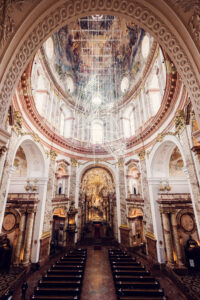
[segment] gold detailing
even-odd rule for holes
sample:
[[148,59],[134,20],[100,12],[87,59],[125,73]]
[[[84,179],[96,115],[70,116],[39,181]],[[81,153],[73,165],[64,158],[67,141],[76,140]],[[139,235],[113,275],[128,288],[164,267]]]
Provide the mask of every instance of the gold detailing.
[[56,160],[57,155],[58,155],[55,151],[51,149],[49,153],[51,161],[52,160]]
[[50,237],[50,231],[46,231],[48,232],[43,232],[41,236],[41,239],[46,239],[44,238]]
[[130,229],[127,224],[121,224],[120,227],[122,229]]
[[171,185],[170,187],[169,182],[170,181],[166,180],[166,184],[163,184],[163,182],[161,178],[160,180],[159,191],[162,192],[164,192],[166,189],[166,191],[170,191],[171,189]]
[[166,183],[165,189],[168,191],[172,190],[171,189],[171,185],[170,187],[168,180]]
[[170,73],[175,74],[177,72],[176,68],[173,63],[168,60],[165,60],[165,62],[167,74],[172,74]]
[[146,155],[145,150],[143,150],[138,153],[138,154],[140,161],[146,160],[145,159],[145,153]]
[[158,142],[162,142],[164,137],[165,137],[165,134],[163,133],[159,133],[156,138],[156,144]]
[[184,129],[186,125],[185,119],[185,115],[183,110],[179,110],[177,113],[177,114],[174,119],[176,132],[179,136],[181,133]]
[[95,164],[97,164],[102,161],[100,158],[95,158]]
[[156,238],[153,232],[146,232],[145,236],[148,238],[153,239],[151,240],[156,240]]
[[124,165],[124,160],[125,159],[121,158],[118,160],[118,165],[119,167],[123,167]]
[[30,183],[30,179],[27,178],[26,182],[28,183],[24,186],[24,189],[28,192],[29,191],[36,192],[38,189],[38,184],[37,186],[38,182],[38,180],[36,177],[33,181],[33,184]]
[[162,184],[162,180],[160,180],[159,191],[164,191],[165,189],[164,185]]
[[40,143],[40,139],[38,135],[39,134],[33,133],[29,134],[33,137],[34,141]]
[[73,158],[71,158],[71,166],[76,167],[78,166],[78,162],[77,159]]
[[14,129],[18,135],[22,135],[23,134],[22,129],[23,121],[21,113],[19,111],[15,111],[14,114]]

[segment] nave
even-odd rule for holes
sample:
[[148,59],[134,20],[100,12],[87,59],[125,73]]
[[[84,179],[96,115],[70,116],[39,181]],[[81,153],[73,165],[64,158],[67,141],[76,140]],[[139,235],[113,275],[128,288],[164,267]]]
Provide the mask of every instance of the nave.
[[[143,276],[146,282],[142,282],[139,275],[137,280],[135,276],[131,276],[131,274],[121,275],[119,274],[119,270],[117,275],[114,273],[116,272],[113,261],[117,256],[117,260],[122,259],[122,261],[118,262],[118,269],[121,268],[121,273],[126,273],[122,264],[129,265],[124,267],[129,269],[133,263],[129,262],[129,256],[120,250],[114,250],[108,246],[103,246],[96,250],[94,246],[87,246],[86,262],[84,271],[80,300],[98,300],[102,299],[107,300],[128,299],[126,300],[135,299],[166,299],[170,300],[174,299],[179,300],[185,300],[189,299],[182,292],[172,281],[171,279],[159,270],[151,270],[150,274]],[[27,278],[28,288],[26,294],[26,299],[50,299],[50,295],[45,298],[45,295],[39,296],[36,295],[36,287],[42,286],[41,283],[45,279],[47,285],[48,279],[44,276],[53,266],[57,265],[61,254],[56,256],[46,265],[38,270],[30,274]],[[120,292],[130,280],[133,280],[137,286],[137,290],[139,285],[142,287],[139,289],[144,291],[150,289],[150,284],[152,287],[155,282],[159,287],[164,292],[164,296],[150,296],[147,292],[146,296],[141,296],[137,298],[129,296],[126,297],[120,296]],[[144,272],[138,270],[144,266],[145,270],[149,270],[149,266],[142,257],[136,257],[136,262],[138,271],[133,272]],[[17,300],[21,299],[21,290],[19,286],[13,296],[13,300]],[[80,254],[67,253],[70,260],[72,256]],[[73,295],[71,299],[80,299],[74,295]],[[49,287],[53,289],[53,281],[52,282]],[[56,298],[51,299],[62,299],[55,295]],[[124,282],[122,276],[126,277]],[[120,280],[116,278],[121,276]],[[134,261],[134,258],[130,259]],[[124,263],[123,260],[127,260]],[[62,275],[57,275],[57,277]]]

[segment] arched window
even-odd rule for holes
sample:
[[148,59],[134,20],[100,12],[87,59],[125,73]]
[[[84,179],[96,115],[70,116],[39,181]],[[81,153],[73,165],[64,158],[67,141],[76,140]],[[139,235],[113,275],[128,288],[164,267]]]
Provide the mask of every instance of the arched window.
[[72,137],[72,125],[73,119],[71,111],[65,106],[63,106],[62,109],[63,109],[64,121],[64,129],[63,133],[64,137],[68,138]]
[[60,119],[60,134],[63,135],[64,135],[64,127],[65,117],[63,112],[61,112]]
[[91,131],[91,142],[94,144],[102,144],[103,142],[104,130],[103,126],[103,122],[100,120],[95,120],[92,122]]
[[154,74],[150,83],[149,88],[149,94],[151,103],[152,111],[153,109],[153,114],[154,116],[157,112],[160,106],[162,98],[161,100],[161,98],[160,89],[157,75],[155,74]]
[[134,120],[134,114],[133,109],[135,109],[131,106],[129,106],[125,111],[123,117],[123,126],[124,134],[125,138],[129,138],[130,136],[134,135],[135,131]]

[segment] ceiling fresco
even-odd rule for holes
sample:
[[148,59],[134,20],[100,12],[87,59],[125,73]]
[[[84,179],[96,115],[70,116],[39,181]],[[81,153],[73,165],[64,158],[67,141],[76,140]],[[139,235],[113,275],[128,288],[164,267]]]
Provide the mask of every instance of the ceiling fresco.
[[118,103],[130,92],[142,75],[153,39],[135,24],[127,21],[118,17],[110,16],[96,15],[79,19],[63,27],[50,38],[46,42],[43,47],[45,55],[44,55],[46,62],[49,66],[55,80],[64,92],[74,103],[77,108],[86,112],[101,113],[113,108]]

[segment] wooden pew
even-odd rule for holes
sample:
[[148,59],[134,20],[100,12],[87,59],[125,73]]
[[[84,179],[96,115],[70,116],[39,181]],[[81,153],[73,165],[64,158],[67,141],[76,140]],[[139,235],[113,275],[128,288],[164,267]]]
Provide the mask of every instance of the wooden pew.
[[56,280],[39,280],[38,283],[38,287],[46,287],[44,288],[51,287],[55,287],[53,288],[57,287],[59,288],[66,287],[81,288],[82,284],[82,280],[62,280],[64,281]]
[[65,287],[59,288],[55,287],[36,287],[34,291],[34,295],[43,295],[48,296],[46,295],[59,296],[75,296],[80,295],[81,289],[78,287],[74,288],[70,287]]
[[69,296],[64,295],[66,296],[62,296],[46,295],[34,295],[29,299],[34,300],[78,300],[81,298],[77,295],[73,296],[69,295]]
[[150,275],[150,272],[145,270],[119,270],[115,269],[117,270],[113,270],[114,277],[116,275],[122,275],[137,276],[146,276]]
[[42,278],[43,281],[55,281],[59,280],[60,282],[68,280],[73,281],[81,280],[82,282],[83,278],[83,275],[82,274],[76,275],[78,274],[66,275],[55,274],[51,273],[53,274],[44,275]]
[[52,264],[51,269],[56,270],[84,270],[84,265],[78,265],[80,264],[75,265],[71,264],[69,265],[59,264],[55,264],[57,265],[53,265]]
[[149,297],[151,299],[156,299],[156,297],[162,297],[164,296],[164,292],[163,289],[157,288],[159,289],[155,289],[137,288],[119,288],[115,291],[117,291],[117,295],[122,296],[129,296],[133,297],[136,296]]
[[132,281],[126,280],[128,281],[115,281],[115,284],[116,288],[139,288],[154,289],[158,289],[160,287],[159,282],[155,280],[155,281],[150,282],[140,281]]
[[122,281],[120,282],[127,281],[132,281],[137,282],[135,281],[144,282],[154,282],[155,280],[155,278],[149,275],[145,276],[147,275],[140,276],[128,275],[114,275],[114,279],[116,283],[116,281]]

